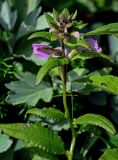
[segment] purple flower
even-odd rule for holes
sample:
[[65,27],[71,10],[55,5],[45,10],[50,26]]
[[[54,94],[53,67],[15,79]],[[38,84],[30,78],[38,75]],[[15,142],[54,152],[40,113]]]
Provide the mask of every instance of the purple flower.
[[[102,52],[102,48],[98,46],[98,44],[97,40],[91,38],[87,38],[89,39],[86,39],[86,41],[89,45],[91,47],[92,51],[98,52],[98,53]],[[85,51],[88,51],[85,47],[81,46],[80,45],[79,50]]]
[[[33,52],[35,56],[41,59],[47,59],[49,56],[54,57],[60,57],[62,54],[62,48],[60,47],[52,48],[46,45],[40,44],[32,44]],[[67,56],[69,52],[68,49],[65,49],[65,55]]]
[[32,44],[33,52],[35,56],[41,59],[46,59],[50,56],[54,56],[52,55],[56,54],[56,51],[52,48],[46,45],[40,44]]
[[98,52],[98,53],[102,52],[102,48],[98,46],[98,44],[97,40],[91,39],[93,38],[89,38],[86,40],[88,44],[89,44],[93,51]]

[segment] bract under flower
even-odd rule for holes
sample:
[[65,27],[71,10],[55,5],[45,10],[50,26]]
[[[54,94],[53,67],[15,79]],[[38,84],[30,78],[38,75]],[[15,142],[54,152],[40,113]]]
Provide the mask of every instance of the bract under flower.
[[74,37],[79,39],[80,37],[80,33],[77,31],[71,33]]

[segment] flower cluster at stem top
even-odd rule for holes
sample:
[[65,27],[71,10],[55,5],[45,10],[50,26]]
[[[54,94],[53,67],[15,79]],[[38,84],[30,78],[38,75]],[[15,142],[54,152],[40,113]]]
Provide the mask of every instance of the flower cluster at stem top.
[[[69,57],[69,54],[73,48],[66,46],[63,48],[64,41],[73,40],[81,40],[81,35],[79,31],[77,31],[76,26],[79,22],[81,25],[81,22],[74,21],[75,17],[75,13],[70,15],[69,11],[66,9],[64,9],[54,20],[57,26],[56,27],[51,24],[51,30],[50,28],[49,32],[54,34],[59,35],[60,39],[59,38],[59,43],[60,43],[59,47],[53,48],[47,45],[41,44],[32,44],[33,52],[35,56],[41,59],[46,59],[50,57],[61,57],[63,54],[62,52],[64,52],[64,55],[65,57]],[[100,53],[102,52],[102,48],[100,47],[99,46],[97,40],[96,40],[92,38],[87,38],[83,40],[90,46],[91,50],[92,51]],[[79,51],[88,52],[89,50],[89,49],[84,47],[84,46],[79,45],[74,48]],[[68,30],[72,30],[71,32]]]

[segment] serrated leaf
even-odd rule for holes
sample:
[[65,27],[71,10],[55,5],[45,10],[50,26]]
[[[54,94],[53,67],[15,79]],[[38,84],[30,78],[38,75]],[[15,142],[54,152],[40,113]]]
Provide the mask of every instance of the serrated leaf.
[[88,80],[93,86],[100,88],[103,90],[104,90],[115,95],[118,95],[118,84],[117,86],[118,82],[118,77],[117,77],[110,75],[106,75],[94,74],[96,75],[91,75]]
[[54,20],[49,14],[45,13],[45,16],[50,27],[52,27],[58,29],[58,26]]
[[114,126],[113,125],[108,119],[101,115],[97,114],[87,114],[83,115],[76,119],[74,119],[74,124],[79,124],[79,125],[83,124],[81,125],[86,124],[93,125],[101,127],[107,131],[113,134],[114,136],[116,133],[116,131]]
[[112,24],[105,25],[94,30],[84,34],[84,36],[88,36],[97,35],[112,34],[115,34],[113,35],[118,34],[118,23],[110,23]]
[[113,148],[115,149],[109,149],[105,151],[99,159],[100,160],[118,160],[118,148]]
[[67,8],[63,9],[64,10],[60,13],[59,17],[61,21],[63,21],[67,20],[70,15],[70,14]]
[[64,145],[61,139],[57,134],[58,133],[54,133],[51,129],[43,127],[41,124],[34,124],[28,125],[30,124],[15,123],[17,124],[0,124],[0,128],[4,131],[3,132],[11,136],[22,140],[26,143],[31,147],[39,147],[41,149],[45,150],[50,153],[59,154],[63,154],[65,152],[64,147]]
[[49,102],[51,100],[52,96],[53,93],[52,88],[48,82],[43,82],[38,86],[36,87],[34,83],[35,77],[32,73],[28,72],[20,74],[17,78],[20,80],[18,81],[13,81],[9,83],[5,84],[5,85],[9,90],[10,88],[9,94],[8,92],[7,102],[12,104],[15,105],[25,103],[32,106],[35,106],[39,100],[40,99],[41,99],[46,102]]
[[[104,58],[109,60],[112,61],[112,58],[102,53],[94,52],[93,51],[89,52],[85,52],[74,50],[73,49],[73,54],[76,54],[75,55],[72,59],[72,60],[79,59],[85,60],[98,57],[99,58]],[[74,53],[74,52],[75,52],[76,53]]]
[[58,36],[56,34],[48,32],[35,32],[37,33],[33,33],[28,39],[37,38],[42,37],[40,38],[45,38],[51,41],[54,41],[58,39]]
[[42,109],[34,108],[27,111],[27,113],[28,113],[40,116],[40,117],[53,120],[56,121],[61,121],[65,120],[65,118],[64,113],[57,109],[53,108],[44,108]]
[[91,48],[89,44],[84,40],[73,39],[64,43],[66,44],[66,45],[70,47],[77,47],[81,46],[89,50],[91,50]]
[[118,84],[117,86],[118,82],[118,77],[110,75],[103,74],[97,73],[93,74],[91,74],[83,78],[78,78],[80,79],[76,80],[75,81],[89,84],[95,87],[108,92],[115,95],[118,95]]
[[53,10],[53,16],[55,20],[58,20],[59,13],[54,9]]
[[69,62],[70,61],[66,58],[62,58],[58,57],[59,58],[49,58],[47,62],[42,66],[37,75],[36,78],[35,84],[38,85],[42,80],[48,72],[49,71],[54,68],[61,66],[65,64],[68,64]]

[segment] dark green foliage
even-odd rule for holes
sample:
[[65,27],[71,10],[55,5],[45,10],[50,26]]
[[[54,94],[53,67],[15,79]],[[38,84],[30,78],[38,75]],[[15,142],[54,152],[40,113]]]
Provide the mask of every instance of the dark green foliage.
[[[117,88],[118,81],[117,74],[118,67],[114,60],[117,62],[116,46],[118,46],[116,38],[112,43],[108,40],[112,37],[107,34],[118,35],[118,23],[114,23],[117,19],[117,0],[112,0],[108,2],[107,0],[98,0],[94,1],[86,0],[77,0],[76,2],[72,0],[61,0],[59,1],[47,0],[40,1],[34,0],[19,1],[15,0],[2,0],[0,3],[0,56],[0,116],[1,120],[0,129],[1,134],[0,147],[0,159],[8,160],[44,160],[69,159],[71,155],[69,149],[71,141],[72,129],[73,124],[76,133],[75,137],[77,138],[72,160],[101,160],[117,160],[117,140],[116,131],[113,125],[107,118],[110,118],[117,128],[118,121],[117,104],[118,86]],[[46,60],[39,59],[32,54],[32,43],[38,43],[50,46],[53,48],[62,47],[62,50],[52,55]],[[60,73],[62,70],[67,72],[66,82],[67,102],[70,118],[65,118],[65,113],[61,112],[63,109],[62,99],[64,100],[62,88],[62,83]],[[89,36],[100,41],[99,45],[105,53],[92,52],[90,47],[86,40]],[[86,48],[87,53],[78,50],[79,46]],[[79,32],[81,38],[75,37],[74,32]],[[54,5],[57,10],[53,9],[53,14],[49,11]],[[15,139],[21,139],[24,143],[19,146],[19,140]],[[103,131],[103,129],[113,134],[113,135]],[[105,114],[106,118],[98,114]],[[35,80],[35,74],[39,71]],[[105,151],[101,157],[101,151]],[[92,112],[94,114],[83,114]],[[51,27],[50,33],[47,30]],[[65,48],[69,50],[65,53]],[[114,97],[108,93],[116,95]],[[72,118],[72,124],[69,122]],[[114,56],[112,53],[114,48]],[[24,146],[25,142],[28,145]],[[100,37],[101,34],[105,36]],[[79,114],[83,116],[78,117]],[[110,151],[106,149],[111,148]],[[103,66],[101,62],[105,64]]]

